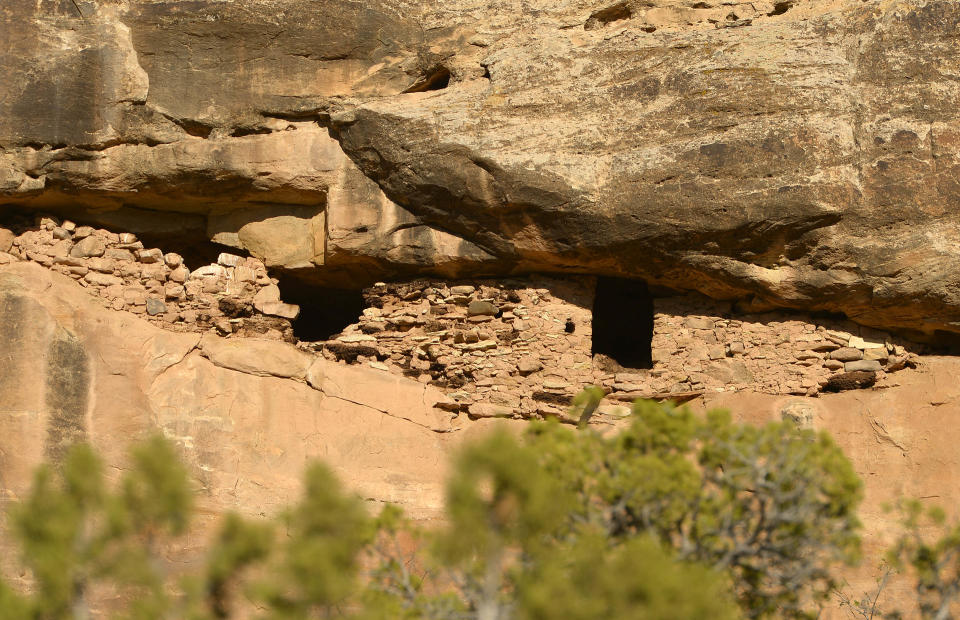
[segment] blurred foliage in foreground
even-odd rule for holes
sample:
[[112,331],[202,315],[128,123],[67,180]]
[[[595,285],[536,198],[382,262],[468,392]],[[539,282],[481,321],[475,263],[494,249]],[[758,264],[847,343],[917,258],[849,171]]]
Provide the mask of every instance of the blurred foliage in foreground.
[[21,548],[19,579],[0,582],[0,620],[56,620],[94,617],[218,619],[233,618],[305,619],[309,618],[558,619],[691,619],[813,615],[835,586],[829,569],[858,558],[857,511],[861,486],[849,462],[829,437],[785,423],[756,427],[733,423],[726,412],[715,411],[703,416],[667,405],[637,402],[630,422],[620,432],[603,434],[585,426],[577,430],[554,423],[531,423],[521,438],[501,429],[461,449],[451,466],[444,526],[419,530],[390,505],[375,517],[320,463],[307,468],[301,501],[270,521],[226,514],[209,544],[203,566],[187,576],[164,560],[163,552],[182,544],[191,522],[192,498],[188,474],[169,443],[156,437],[133,450],[130,467],[115,486],[106,484],[101,461],[88,446],[75,446],[58,469],[43,467],[37,472],[30,495],[8,513],[6,534]]

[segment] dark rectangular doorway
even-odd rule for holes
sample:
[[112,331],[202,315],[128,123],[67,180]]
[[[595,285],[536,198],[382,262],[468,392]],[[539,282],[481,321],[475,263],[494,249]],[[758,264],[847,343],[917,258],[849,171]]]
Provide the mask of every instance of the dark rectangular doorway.
[[604,354],[616,361],[619,365],[627,368],[652,369],[653,301],[646,282],[641,280],[605,277],[598,277],[594,301],[592,324],[592,354]]

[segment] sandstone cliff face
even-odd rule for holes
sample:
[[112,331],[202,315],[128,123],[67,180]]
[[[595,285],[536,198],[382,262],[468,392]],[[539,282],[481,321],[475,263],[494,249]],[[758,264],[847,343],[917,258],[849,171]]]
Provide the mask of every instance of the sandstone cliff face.
[[0,107],[0,200],[11,205],[42,207],[140,232],[207,239],[250,251],[269,266],[293,269],[313,281],[343,286],[426,271],[446,276],[546,271],[625,274],[762,308],[774,306],[840,311],[864,324],[920,332],[957,332],[957,221],[960,130],[955,119],[958,7],[952,0],[847,2],[822,0],[740,3],[534,1],[370,2],[279,0],[251,2],[70,2],[10,3],[0,10],[5,80]]
[[225,340],[216,336],[165,331],[130,313],[104,309],[71,279],[26,262],[0,267],[0,485],[5,500],[22,496],[30,482],[32,469],[44,459],[58,460],[68,444],[87,440],[103,452],[110,463],[121,465],[130,441],[159,430],[179,444],[202,491],[202,499],[214,512],[235,507],[254,513],[269,513],[295,496],[303,469],[308,460],[322,456],[347,483],[371,500],[396,502],[420,519],[438,512],[447,435],[454,428],[450,414],[432,407],[444,397],[432,388],[370,369],[339,366],[278,341],[255,339]]
[[[176,442],[196,484],[201,508],[201,525],[209,525],[225,510],[236,509],[250,515],[270,514],[296,496],[303,466],[318,457],[333,466],[344,481],[372,504],[396,502],[413,518],[427,522],[441,515],[443,475],[450,450],[493,423],[520,426],[518,421],[455,418],[440,408],[446,399],[430,387],[370,367],[340,365],[278,341],[172,332],[150,324],[140,316],[104,308],[72,279],[27,262],[0,266],[0,468],[0,508],[26,493],[33,468],[44,459],[59,459],[67,444],[81,439],[93,443],[117,471],[123,467],[128,445],[151,432],[161,431]],[[747,388],[734,392],[707,392],[694,407],[729,407],[743,420],[759,423],[786,417],[832,433],[865,481],[865,560],[859,572],[845,574],[855,593],[872,587],[876,563],[897,532],[895,521],[882,507],[906,495],[953,507],[960,499],[954,481],[960,476],[955,419],[958,414],[960,360],[926,355],[920,368],[901,371],[882,389],[821,395],[817,398],[758,393]],[[199,537],[170,557],[179,565],[202,552],[203,540]],[[891,603],[906,597],[909,584],[895,581],[885,593]],[[612,410],[601,410],[596,420],[606,429],[620,423]]]
[[[570,396],[586,383],[599,382],[621,398],[668,393],[694,399],[695,406],[725,405],[752,421],[789,417],[833,432],[867,483],[868,557],[878,557],[894,526],[879,506],[904,494],[955,504],[956,359],[910,356],[921,348],[865,325],[943,344],[960,331],[960,86],[960,4],[952,0],[619,1],[553,0],[249,0],[17,0],[0,5],[0,252],[0,491],[6,499],[22,495],[32,466],[78,440],[91,440],[120,468],[127,442],[156,428],[178,441],[212,516],[229,507],[262,514],[291,499],[306,460],[322,457],[371,502],[395,501],[420,520],[438,516],[445,458],[449,448],[493,422],[486,417],[562,417]],[[655,302],[650,373],[604,367],[590,351],[589,281],[597,275],[639,278],[676,296]],[[288,326],[261,303],[280,304],[285,281],[307,286],[319,306],[329,301],[320,286],[373,291],[384,299],[328,342],[296,347]],[[874,389],[808,397],[849,364],[879,381]],[[230,319],[219,306],[225,296],[252,303],[268,290],[251,316]],[[60,217],[13,234],[7,218],[26,213]],[[103,240],[104,254],[73,256],[74,248],[93,236]],[[599,411],[598,424],[616,425],[617,406]],[[852,588],[870,587],[870,560]],[[779,307],[801,314],[766,314]]]

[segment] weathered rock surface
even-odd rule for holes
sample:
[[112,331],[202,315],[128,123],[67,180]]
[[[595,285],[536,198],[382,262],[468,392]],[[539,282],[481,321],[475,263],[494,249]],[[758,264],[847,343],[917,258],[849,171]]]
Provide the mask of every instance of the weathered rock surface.
[[[436,407],[444,398],[429,387],[371,368],[315,360],[306,373],[306,381],[247,373],[219,366],[203,355],[211,345],[198,334],[179,334],[161,329],[132,314],[113,312],[98,305],[74,281],[34,264],[20,262],[0,268],[0,504],[24,495],[34,466],[44,458],[59,459],[66,445],[81,438],[95,444],[113,467],[122,468],[128,444],[157,428],[176,441],[197,484],[204,521],[227,509],[238,509],[251,515],[271,512],[295,499],[306,460],[322,457],[354,489],[373,502],[396,501],[417,520],[439,516],[446,457],[452,446],[486,428],[490,421],[454,422]],[[934,498],[941,506],[957,506],[960,460],[955,449],[960,431],[954,421],[960,413],[960,359],[925,357],[922,367],[902,371],[886,389],[824,394],[818,398],[786,397],[744,391],[705,394],[694,406],[731,408],[742,420],[759,423],[786,418],[832,433],[865,481],[865,559],[859,573],[846,573],[852,591],[868,591],[873,585],[875,564],[896,533],[896,517],[882,508],[900,497]],[[504,407],[488,401],[470,409],[477,418],[504,415]],[[907,598],[909,584],[895,580],[884,593],[890,603]],[[603,405],[595,416],[603,423],[615,425],[623,408]],[[203,543],[177,551],[189,557]],[[633,380],[628,372],[616,379]]]
[[[397,502],[417,518],[432,517],[439,509],[445,450],[452,427],[450,414],[433,407],[444,397],[411,380],[388,376],[391,392],[378,391],[386,374],[376,369],[344,368],[280,342],[219,339],[165,331],[132,314],[113,312],[98,305],[80,286],[64,276],[25,261],[0,268],[0,499],[21,497],[31,481],[31,469],[45,458],[57,460],[66,446],[81,439],[93,443],[112,464],[121,464],[128,444],[158,429],[176,442],[200,486],[202,502],[215,512],[234,507],[251,514],[268,513],[295,497],[303,467],[309,459],[323,458],[349,485],[371,500]],[[353,393],[335,385],[337,378],[378,389]],[[305,383],[308,368],[311,374],[329,377],[328,381]]]
[[0,203],[60,211],[94,223],[128,224],[127,230],[220,242],[250,251],[269,266],[295,270],[317,281],[340,285],[427,271],[445,276],[555,270],[632,275],[760,308],[775,306],[841,311],[863,324],[923,332],[958,332],[960,127],[955,114],[960,6],[951,0],[811,0],[792,2],[618,3],[540,0],[518,4],[476,0],[450,2],[273,0],[257,2],[11,2],[0,9],[1,68],[7,77],[0,90]]
[[716,297],[760,297],[766,303],[839,310],[864,322],[919,329],[957,329],[957,218],[958,126],[953,104],[959,89],[947,75],[960,61],[955,38],[960,9],[956,2],[825,2],[823,15],[763,15],[738,27],[677,28],[649,33],[642,19],[616,21],[599,30],[562,29],[560,8],[492,41],[482,59],[491,80],[473,80],[436,93],[371,100],[332,116],[332,131],[348,154],[397,202],[479,242],[492,253],[529,266],[621,271],[673,285],[684,281]]
[[20,2],[0,8],[0,34],[4,44],[0,67],[7,78],[0,87],[0,203],[41,207],[93,223],[196,242],[204,238],[250,251],[269,266],[310,271],[323,265],[321,280],[342,284],[358,272],[426,266],[447,272],[466,260],[480,262],[491,257],[465,240],[420,224],[418,219],[386,198],[375,184],[360,173],[325,130],[310,120],[297,120],[298,111],[347,94],[370,96],[397,94],[418,81],[421,70],[415,61],[423,36],[419,24],[404,17],[405,3],[283,0],[243,6],[211,1],[110,3],[98,1],[72,3],[49,0],[35,5]]

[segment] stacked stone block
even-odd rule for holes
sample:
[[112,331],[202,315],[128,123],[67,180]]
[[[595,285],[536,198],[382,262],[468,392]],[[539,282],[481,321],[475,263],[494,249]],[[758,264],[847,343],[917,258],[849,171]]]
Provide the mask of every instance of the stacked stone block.
[[[366,307],[357,321],[331,340],[298,346],[346,364],[364,364],[382,371],[408,376],[443,389],[452,398],[444,407],[476,417],[564,417],[573,396],[587,385],[602,385],[612,401],[628,401],[638,398],[683,399],[713,391],[753,390],[773,394],[816,395],[822,391],[869,387],[898,370],[916,364],[915,345],[844,320],[814,320],[803,314],[782,312],[749,315],[735,312],[732,305],[693,293],[653,299],[652,369],[621,368],[612,358],[592,354],[592,313],[595,285],[594,278],[533,276],[521,279],[490,279],[456,282],[429,280],[375,285],[364,291]],[[0,263],[28,259],[73,278],[113,310],[132,312],[168,329],[295,340],[290,324],[300,309],[282,301],[279,286],[259,260],[222,253],[216,263],[189,270],[179,255],[145,247],[135,236],[44,218],[20,236],[0,227]]]
[[316,345],[326,356],[411,376],[446,389],[460,407],[474,417],[503,416],[562,416],[573,395],[587,385],[602,385],[614,400],[628,401],[637,398],[686,398],[707,392],[751,390],[774,394],[815,395],[825,390],[867,387],[883,379],[886,374],[916,364],[916,356],[889,334],[864,328],[849,321],[813,320],[807,316],[782,312],[753,315],[736,314],[729,302],[717,302],[695,293],[654,299],[653,369],[627,369],[591,352],[591,330],[594,281],[590,278],[558,278],[536,277],[526,280],[479,280],[467,282],[418,281],[400,284],[380,284],[364,291],[368,306],[360,320],[330,342]]
[[399,284],[379,284],[364,291],[367,306],[360,320],[331,341],[318,346],[328,356],[404,374],[445,389],[460,407],[476,418],[496,415],[526,417],[561,414],[570,394],[606,375],[594,367],[591,355],[591,314],[592,282],[534,277],[523,280],[488,280],[457,283],[422,281]]
[[33,227],[17,235],[0,227],[0,264],[16,260],[31,260],[74,279],[110,308],[139,315],[152,322],[177,331],[202,331],[214,329],[224,335],[233,334],[293,340],[290,320],[296,317],[297,307],[281,303],[276,281],[270,278],[261,260],[221,253],[217,263],[200,267],[192,271],[185,265],[181,256],[154,248],[147,248],[131,233],[118,233],[44,217]]
[[873,373],[871,384],[886,374],[916,364],[916,357],[907,348],[912,345],[887,333],[860,326],[850,321],[824,319],[813,322],[809,316],[780,312],[757,314],[736,314],[728,303],[717,302],[696,294],[655,299],[654,334],[652,344],[654,367],[650,372],[651,384],[656,389],[675,391],[693,390],[728,391],[747,389],[773,394],[815,395],[824,390],[838,389],[838,378],[848,373]]

